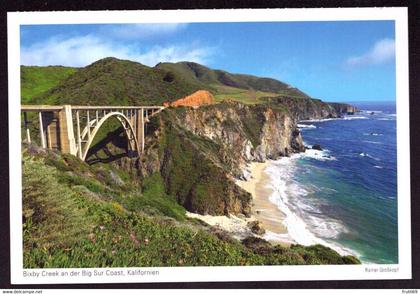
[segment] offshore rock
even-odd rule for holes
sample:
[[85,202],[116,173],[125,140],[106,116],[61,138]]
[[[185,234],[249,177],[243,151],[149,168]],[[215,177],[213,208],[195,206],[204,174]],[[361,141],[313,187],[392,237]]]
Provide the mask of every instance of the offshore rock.
[[322,145],[316,144],[315,143],[312,147],[312,149],[322,151],[323,150],[321,146]]

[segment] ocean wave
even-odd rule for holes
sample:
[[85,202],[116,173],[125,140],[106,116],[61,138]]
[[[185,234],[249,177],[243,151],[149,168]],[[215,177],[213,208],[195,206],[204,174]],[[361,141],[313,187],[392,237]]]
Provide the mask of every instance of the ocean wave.
[[[352,255],[359,256],[356,252],[344,247],[333,241],[331,239],[336,239],[341,234],[347,232],[346,227],[337,220],[325,217],[319,217],[315,215],[322,215],[321,211],[317,208],[304,200],[308,192],[292,179],[294,168],[294,161],[292,157],[285,160],[281,159],[268,166],[266,170],[271,180],[269,185],[273,191],[269,198],[285,215],[284,224],[287,228],[289,237],[284,235],[276,236],[270,234],[266,237],[272,238],[289,239],[293,239],[296,243],[308,246],[318,244],[324,245],[333,249],[342,255]],[[329,242],[323,239],[330,239]],[[301,216],[305,215],[305,219]]]
[[384,121],[390,121],[395,120],[395,116],[394,118],[380,117],[382,118],[377,118],[377,120]]
[[304,158],[310,158],[323,161],[326,160],[336,160],[336,158],[330,155],[329,151],[327,150],[323,150],[321,151],[313,149],[306,149],[304,153],[300,153],[303,154],[299,157]]
[[306,125],[308,124],[297,124],[298,129],[299,128],[312,129],[318,128],[314,125],[312,124]]
[[369,119],[368,117],[364,116],[346,116],[341,119],[346,120],[356,120],[365,119]]
[[361,110],[362,113],[366,113],[371,114],[371,113],[378,114],[378,113],[382,114],[384,112],[380,110]]
[[363,153],[358,154],[363,157],[367,157],[373,159],[377,161],[380,161],[380,159],[372,156],[370,154],[362,152]]
[[375,164],[374,168],[381,169],[384,167],[376,165]]
[[383,136],[383,134],[382,133],[378,133],[373,132],[369,133],[363,133],[363,135],[368,136]]
[[381,145],[385,144],[381,142],[371,141],[363,140],[365,141],[361,141],[363,142],[371,144]]
[[301,120],[300,122],[306,123],[317,122],[335,121],[336,120],[356,120],[365,119],[369,119],[368,117],[364,116],[355,116],[351,115],[353,116],[346,116],[339,118],[331,118],[319,119]]

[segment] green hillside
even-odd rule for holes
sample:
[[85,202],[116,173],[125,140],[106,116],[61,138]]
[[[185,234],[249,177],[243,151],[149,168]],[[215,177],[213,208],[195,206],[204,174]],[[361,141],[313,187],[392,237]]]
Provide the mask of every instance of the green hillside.
[[148,67],[135,62],[113,58],[105,58],[78,70],[77,74],[73,74],[60,84],[46,92],[34,98],[33,103],[56,104],[93,105],[144,105],[149,104],[162,105],[163,102],[176,100],[190,94],[200,89],[184,81],[175,74],[169,73],[163,70]]
[[288,85],[280,81],[270,78],[257,77],[252,75],[234,74],[221,70],[214,70],[199,64],[191,62],[179,62],[177,63],[159,63],[155,68],[163,69],[178,75],[182,77],[187,82],[212,92],[218,101],[229,99],[249,104],[263,103],[260,98],[265,97],[284,96],[298,98],[311,98],[299,90]]
[[21,76],[22,104],[54,104],[97,105],[161,105],[167,101],[173,101],[186,96],[200,89],[208,90],[213,94],[217,102],[225,100],[233,100],[248,104],[254,104],[265,103],[267,97],[275,97],[310,98],[306,94],[282,82],[272,79],[240,74],[232,74],[222,70],[214,70],[199,64],[191,62],[167,63],[160,63],[154,67],[149,67],[136,62],[111,58],[105,58],[79,69],[59,66],[37,67],[21,66]]
[[24,245],[23,258],[24,268],[58,268],[113,267],[241,265],[323,264],[345,264],[360,263],[352,256],[343,256],[328,248],[320,245],[305,247],[296,244],[289,248],[271,245],[266,241],[252,236],[241,242],[231,238],[226,232],[212,228],[197,220],[189,219],[185,216],[185,209],[165,194],[161,176],[156,174],[141,180],[135,176],[110,164],[104,164],[91,166],[72,156],[50,151],[46,152],[33,146],[23,148],[23,241]]
[[39,96],[45,93],[49,90],[57,86],[64,80],[71,75],[75,73],[78,69],[73,67],[53,66],[42,67],[36,66],[21,66],[21,100],[22,104],[30,104],[33,97]]

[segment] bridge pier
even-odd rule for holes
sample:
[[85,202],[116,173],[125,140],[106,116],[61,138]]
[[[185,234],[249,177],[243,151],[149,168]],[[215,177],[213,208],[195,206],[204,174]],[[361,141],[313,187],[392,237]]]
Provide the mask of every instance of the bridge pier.
[[76,145],[73,128],[72,110],[70,105],[64,105],[62,110],[58,111],[59,121],[59,125],[60,149],[62,153],[68,153],[73,155],[77,155]]
[[136,116],[137,120],[136,125],[136,134],[138,142],[139,148],[141,150],[138,150],[139,154],[142,154],[144,151],[144,121],[145,123],[144,116],[144,110],[143,108],[139,110],[137,110],[137,114]]

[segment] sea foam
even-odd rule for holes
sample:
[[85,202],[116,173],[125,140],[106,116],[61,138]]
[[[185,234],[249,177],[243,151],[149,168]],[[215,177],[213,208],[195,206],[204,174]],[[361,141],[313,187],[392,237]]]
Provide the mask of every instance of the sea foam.
[[356,116],[352,115],[350,116],[346,116],[339,118],[334,118],[316,119],[302,120],[299,122],[303,123],[320,122],[324,122],[338,120],[354,120],[369,119],[369,117],[365,116]]
[[345,226],[337,220],[328,218],[315,206],[306,200],[309,193],[309,188],[301,185],[293,179],[293,175],[296,170],[296,159],[308,157],[325,160],[319,153],[328,154],[327,151],[307,150],[305,153],[295,154],[290,157],[285,157],[271,163],[266,170],[271,180],[269,186],[273,191],[269,198],[285,215],[284,224],[288,229],[287,235],[283,234],[279,235],[270,232],[264,236],[268,239],[272,239],[286,242],[292,240],[297,243],[308,246],[318,244],[324,245],[333,249],[342,255],[350,255],[360,256],[356,252],[344,247],[333,241],[342,233],[348,232]]
[[297,124],[298,129],[299,128],[312,129],[318,128],[314,125],[312,124],[307,125],[309,124]]

